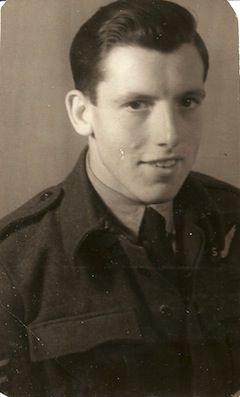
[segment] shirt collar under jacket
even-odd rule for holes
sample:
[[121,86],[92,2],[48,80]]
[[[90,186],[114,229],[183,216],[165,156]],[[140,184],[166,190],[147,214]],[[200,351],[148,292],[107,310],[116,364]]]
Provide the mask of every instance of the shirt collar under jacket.
[[[63,242],[67,256],[73,261],[77,250],[81,248],[81,244],[94,232],[107,231],[121,231],[107,207],[95,190],[89,180],[86,169],[86,157],[88,148],[86,147],[81,154],[79,159],[73,170],[61,185],[64,192],[64,196],[61,203],[59,211],[59,220],[61,225]],[[184,184],[174,201],[174,218],[183,218],[199,225],[204,229],[207,241],[221,250],[224,243],[224,230],[221,217],[219,212],[204,186],[190,174]],[[109,238],[105,239],[105,244],[111,244],[117,240],[113,233],[113,239]]]
[[[89,159],[89,152],[86,159],[86,168],[89,179],[96,191],[119,221],[137,238],[142,220],[146,206],[145,204],[140,204],[130,199],[116,191],[112,189],[103,183],[93,172],[90,166]],[[166,224],[166,229],[169,234],[174,234],[173,209],[173,202],[165,204],[157,204],[149,205],[165,218]]]

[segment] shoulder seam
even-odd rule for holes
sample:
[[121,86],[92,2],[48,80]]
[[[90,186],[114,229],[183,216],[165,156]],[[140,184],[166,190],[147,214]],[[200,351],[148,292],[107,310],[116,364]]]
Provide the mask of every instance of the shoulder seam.
[[[238,197],[240,198],[240,189],[237,187],[227,182],[223,181],[211,176],[203,174],[199,172],[193,172],[193,175],[195,175],[203,185],[204,186],[209,189],[214,190],[221,190],[232,193]],[[206,180],[203,179],[206,177]]]
[[[33,222],[40,218],[51,209],[55,208],[61,200],[63,196],[63,189],[59,188],[58,194],[54,197],[43,207],[42,207],[35,212],[25,213],[21,214],[17,217],[11,221],[11,220],[5,225],[3,227],[1,231],[0,229],[0,243],[10,236],[12,234],[23,228],[29,224],[31,223],[29,221]],[[40,198],[43,194],[44,195],[45,190],[44,192],[40,193]]]
[[221,190],[232,193],[233,194],[240,198],[240,192],[237,187],[235,189],[235,187],[230,185],[224,186],[212,186],[212,185],[207,183],[203,183],[208,189],[215,190]]

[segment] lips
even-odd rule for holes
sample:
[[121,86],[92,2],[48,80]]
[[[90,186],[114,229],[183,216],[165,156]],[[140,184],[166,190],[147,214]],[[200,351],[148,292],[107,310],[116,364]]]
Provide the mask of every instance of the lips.
[[156,167],[167,168],[172,168],[177,164],[177,160],[167,160],[165,161],[158,161],[150,162],[149,164]]
[[143,164],[149,165],[154,167],[170,169],[175,167],[180,160],[182,160],[182,159],[178,157],[173,157],[175,158],[165,158],[148,161],[142,161]]

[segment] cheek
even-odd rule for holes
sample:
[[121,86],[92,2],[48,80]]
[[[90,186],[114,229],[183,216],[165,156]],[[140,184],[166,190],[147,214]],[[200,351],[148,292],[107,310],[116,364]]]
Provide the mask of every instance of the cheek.
[[193,133],[188,139],[185,143],[185,154],[186,164],[191,168],[193,164],[194,163],[198,152],[200,141],[200,136]]
[[202,129],[202,120],[201,115],[197,114],[196,115],[190,116],[185,120],[184,121],[182,127],[181,125],[181,130],[184,131],[183,139],[186,147],[189,147],[189,149],[197,149],[199,145],[201,139]]
[[132,154],[141,150],[145,146],[148,139],[148,129],[146,123],[144,123],[144,120],[139,120],[139,118],[133,117],[125,117],[118,126],[118,132],[121,137],[120,139],[122,143],[125,147],[126,153]]
[[196,135],[201,135],[202,125],[202,112],[201,108],[198,108],[190,117],[189,115],[189,120],[188,120],[190,127],[192,131],[195,131]]
[[146,141],[146,133],[141,129],[129,124],[125,122],[114,122],[110,125],[108,124],[107,128],[103,132],[105,135],[105,142],[106,140],[106,130],[108,130],[107,138],[109,143],[111,142],[116,148],[122,148],[126,154],[132,154],[139,151],[144,145]]
[[119,159],[128,155],[132,155],[134,152],[138,152],[145,144],[147,137],[146,131],[147,129],[142,119],[125,112],[117,112],[112,109],[112,110],[100,108],[101,111],[95,112],[94,116],[92,119],[92,125],[98,145],[106,152],[112,155],[114,151]]

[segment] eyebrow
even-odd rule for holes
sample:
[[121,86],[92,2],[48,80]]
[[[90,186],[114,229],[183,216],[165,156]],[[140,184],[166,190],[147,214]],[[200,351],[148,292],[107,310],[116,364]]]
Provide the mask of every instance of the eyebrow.
[[118,103],[125,103],[135,99],[142,100],[148,100],[153,101],[158,99],[158,97],[153,95],[141,94],[138,92],[131,92],[127,94],[120,97],[113,102]]
[[194,90],[189,90],[182,93],[178,95],[177,94],[177,98],[187,96],[197,96],[203,99],[206,97],[206,91],[203,89],[192,89]]
[[[142,94],[138,92],[130,92],[125,95],[114,100],[115,103],[126,103],[132,100],[137,100],[135,99],[141,100],[154,101],[159,99],[159,97],[154,95]],[[204,89],[197,88],[197,89],[188,90],[176,95],[176,98],[181,98],[185,96],[197,96],[203,99],[206,97],[206,93]]]

